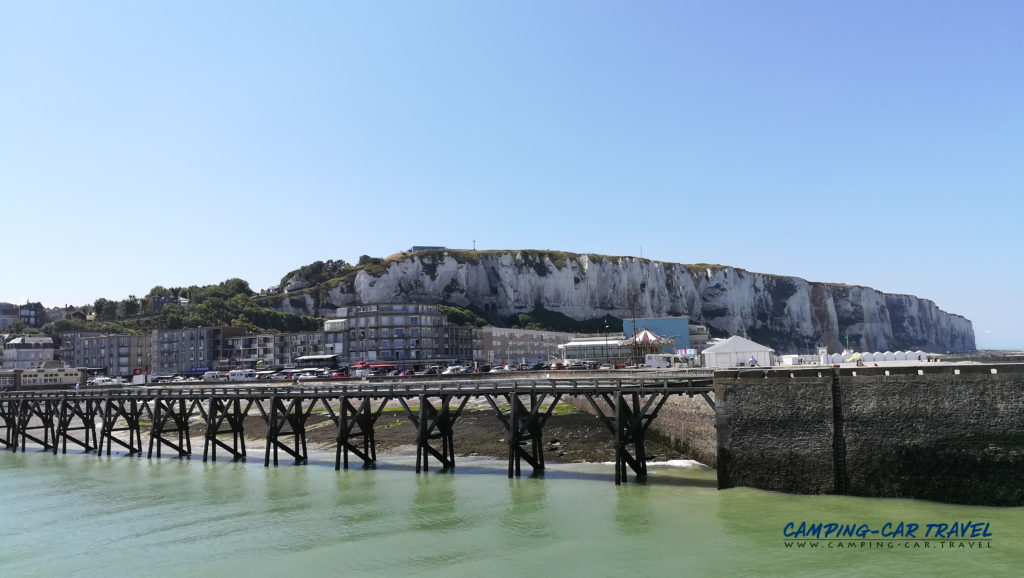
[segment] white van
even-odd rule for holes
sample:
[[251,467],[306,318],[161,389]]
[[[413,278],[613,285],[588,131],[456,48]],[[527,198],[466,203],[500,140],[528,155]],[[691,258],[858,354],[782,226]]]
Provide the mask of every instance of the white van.
[[225,379],[223,371],[208,371],[203,374],[202,379],[204,381],[221,381]]
[[251,369],[236,369],[228,372],[228,379],[231,381],[257,381],[257,376],[255,370]]

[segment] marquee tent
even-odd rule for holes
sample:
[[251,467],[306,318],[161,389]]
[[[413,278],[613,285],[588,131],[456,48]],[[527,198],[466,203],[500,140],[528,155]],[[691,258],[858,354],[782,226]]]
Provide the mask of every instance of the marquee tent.
[[749,360],[753,357],[758,366],[771,367],[774,350],[739,336],[734,336],[703,350],[704,366],[709,368],[724,367],[749,366]]

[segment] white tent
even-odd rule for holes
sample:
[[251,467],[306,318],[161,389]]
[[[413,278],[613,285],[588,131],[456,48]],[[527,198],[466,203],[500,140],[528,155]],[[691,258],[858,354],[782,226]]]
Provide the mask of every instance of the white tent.
[[885,362],[886,361],[893,361],[894,359],[894,355],[891,351],[887,351],[883,354]]
[[758,366],[768,367],[772,365],[772,357],[775,350],[739,336],[733,336],[720,343],[708,348],[703,351],[704,365],[709,368],[724,367],[749,366],[752,357]]
[[902,351],[898,351],[894,353],[894,360],[899,361],[903,361],[907,359],[907,355],[906,352]]
[[920,350],[916,350],[918,351],[913,352],[913,359],[915,359],[919,361],[927,361],[927,355],[924,351]]

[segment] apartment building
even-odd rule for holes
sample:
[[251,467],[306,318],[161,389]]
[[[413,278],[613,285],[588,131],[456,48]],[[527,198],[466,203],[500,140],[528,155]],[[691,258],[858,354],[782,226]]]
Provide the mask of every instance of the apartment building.
[[236,367],[250,368],[263,367],[267,368],[296,367],[296,358],[311,355],[321,355],[335,351],[325,351],[325,332],[297,332],[295,333],[280,333],[246,334],[225,338],[225,347],[214,368],[215,369],[232,369]]
[[152,341],[149,335],[68,333],[61,334],[63,362],[65,367],[84,367],[94,369],[102,369],[105,375],[125,377],[150,371],[152,356]]
[[245,335],[245,327],[214,327],[212,328],[193,328],[170,330],[153,330],[151,337],[153,359],[151,373],[164,375],[178,373],[200,373],[215,369],[219,360],[231,357],[233,350],[228,341],[238,336]]
[[76,367],[89,367],[85,361],[85,346],[83,339],[89,337],[96,337],[103,334],[99,332],[79,332],[67,332],[59,334],[60,344],[58,349],[63,367],[73,368]]
[[474,361],[483,359],[482,338],[482,329],[472,326],[459,326],[446,324],[441,327],[441,335],[439,356],[449,362],[464,361]]
[[364,361],[390,361],[406,363],[440,359],[441,327],[446,324],[445,318],[438,310],[438,305],[408,304],[375,304],[338,308],[338,317],[348,321],[347,359],[351,362]]
[[21,322],[27,327],[39,328],[47,323],[48,317],[44,306],[39,302],[32,302],[20,306],[19,310]]
[[7,370],[18,369],[33,369],[43,367],[45,362],[52,362],[55,357],[55,346],[52,338],[48,336],[29,335],[10,338],[3,346],[3,369]]

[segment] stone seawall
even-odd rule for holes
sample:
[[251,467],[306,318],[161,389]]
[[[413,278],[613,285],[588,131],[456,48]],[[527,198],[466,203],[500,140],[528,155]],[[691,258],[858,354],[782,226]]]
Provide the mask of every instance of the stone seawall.
[[932,365],[879,368],[733,370],[715,372],[719,488],[742,486],[794,493],[833,493],[873,497],[899,497],[978,505],[1024,506],[1024,365]]
[[[685,455],[706,465],[713,467],[717,465],[716,446],[715,413],[701,396],[690,397],[682,395],[670,397],[662,407],[656,419],[652,422],[647,435],[668,444]],[[595,416],[594,410],[583,396],[566,396],[561,400],[572,405]],[[711,393],[712,400],[716,397]]]

